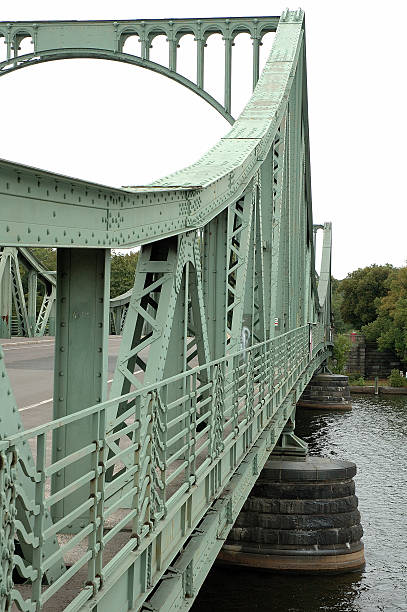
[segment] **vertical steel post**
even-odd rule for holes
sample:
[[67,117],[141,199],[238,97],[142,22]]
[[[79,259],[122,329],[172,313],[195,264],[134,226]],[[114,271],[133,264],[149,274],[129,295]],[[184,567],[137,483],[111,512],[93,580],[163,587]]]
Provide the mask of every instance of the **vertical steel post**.
[[232,65],[232,51],[233,41],[231,37],[225,35],[224,39],[225,43],[225,71],[224,94],[224,104],[226,112],[231,113],[231,87]]
[[218,359],[224,355],[226,340],[225,336],[227,299],[227,273],[228,263],[227,259],[228,211],[226,210],[211,221],[205,228],[204,232],[203,265],[203,287],[204,301],[206,305],[208,332],[209,347],[211,359]]
[[[56,303],[55,299],[53,299],[48,320],[48,332],[50,336],[55,336],[56,330]],[[51,291],[55,293],[55,288]],[[52,297],[52,292],[51,295]]]
[[30,270],[28,274],[28,318],[30,327],[32,332],[32,336],[36,335],[35,334],[37,312],[37,296],[38,276],[36,270]]
[[[254,326],[255,292],[255,260],[256,242],[255,242],[257,218],[257,207],[254,203],[253,208],[253,217],[249,236],[248,237],[249,245],[247,257],[245,264],[247,268],[246,276],[244,285],[245,289],[243,295],[244,304],[242,322],[242,345],[244,344],[246,349],[250,345],[256,343],[253,339]],[[243,335],[244,333],[248,334],[246,339],[243,343]],[[239,347],[237,345],[235,349],[236,351]]]
[[202,38],[197,38],[196,43],[197,41],[197,84],[202,90],[204,87],[204,56],[205,40]]
[[0,262],[0,338],[10,338],[11,336],[12,298],[11,283],[11,259],[5,250],[2,251]]
[[148,61],[150,54],[150,38],[146,36],[142,36],[140,37],[141,45],[141,55],[143,59],[147,59]]
[[[69,415],[105,400],[107,387],[110,269],[110,252],[106,249],[72,249],[64,248],[58,250],[57,265],[57,302],[54,385],[54,419]],[[88,421],[80,420],[55,431],[53,442],[53,461],[57,461],[92,442],[92,425],[90,417]],[[90,455],[59,471],[52,480],[52,492],[58,491],[92,469]],[[86,500],[89,495],[89,485],[85,485],[67,498],[53,506],[53,520],[63,517]],[[89,520],[85,515],[68,525],[68,532],[75,532]]]
[[261,43],[259,38],[257,37],[253,37],[253,90],[255,89],[257,82],[259,78],[259,51],[260,45]]
[[274,322],[271,319],[272,315],[271,311],[272,261],[272,247],[273,225],[273,162],[274,144],[270,150],[260,169],[260,203],[262,211],[263,237],[263,254],[264,276],[265,280],[263,290],[264,290],[265,326],[266,339],[270,337],[272,326]]
[[168,39],[169,45],[169,68],[170,70],[175,72],[176,70],[177,56],[177,52],[178,42],[176,38],[170,38]]

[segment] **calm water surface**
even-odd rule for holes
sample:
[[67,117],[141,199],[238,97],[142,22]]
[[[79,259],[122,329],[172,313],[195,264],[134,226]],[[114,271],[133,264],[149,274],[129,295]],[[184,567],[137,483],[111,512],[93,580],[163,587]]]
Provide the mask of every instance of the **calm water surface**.
[[365,554],[367,563],[365,571],[361,573],[331,577],[301,577],[272,575],[268,573],[215,567],[209,575],[192,608],[193,612],[269,610],[273,612],[304,612],[327,611],[340,612],[407,611],[407,396],[391,397],[353,396],[353,410],[349,413],[298,410],[296,433],[309,443],[311,454],[353,460],[357,465],[356,487],[364,532]]

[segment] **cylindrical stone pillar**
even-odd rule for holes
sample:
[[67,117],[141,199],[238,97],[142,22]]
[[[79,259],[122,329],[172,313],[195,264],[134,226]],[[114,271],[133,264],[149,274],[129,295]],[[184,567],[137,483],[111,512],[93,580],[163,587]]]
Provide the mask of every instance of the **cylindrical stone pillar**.
[[343,375],[330,374],[326,373],[322,373],[313,376],[297,403],[297,406],[306,408],[321,409],[348,410],[352,409],[349,386],[348,377]]
[[316,457],[308,457],[302,461],[272,459],[267,462],[241,512],[218,558],[223,563],[271,570],[277,572],[290,572],[319,574],[344,573],[361,570],[365,564],[363,544],[361,538],[363,534],[353,478],[356,473],[356,466],[353,462]]

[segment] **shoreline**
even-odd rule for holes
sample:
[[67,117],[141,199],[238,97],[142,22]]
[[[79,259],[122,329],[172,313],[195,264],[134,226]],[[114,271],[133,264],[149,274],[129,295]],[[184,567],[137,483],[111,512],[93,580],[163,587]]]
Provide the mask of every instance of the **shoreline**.
[[[396,387],[382,386],[378,385],[378,394],[401,395],[407,395],[407,387]],[[375,385],[356,386],[358,385],[349,385],[349,389],[351,393],[362,394],[375,394]]]

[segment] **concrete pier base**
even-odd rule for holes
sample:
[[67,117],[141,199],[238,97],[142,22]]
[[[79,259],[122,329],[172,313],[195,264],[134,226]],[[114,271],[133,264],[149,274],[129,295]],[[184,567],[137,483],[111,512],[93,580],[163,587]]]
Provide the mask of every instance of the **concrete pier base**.
[[348,377],[343,375],[338,375],[325,373],[321,373],[313,376],[297,403],[298,407],[317,409],[352,410]]
[[356,465],[352,462],[316,457],[308,457],[304,460],[283,459],[272,459],[268,461],[241,512],[218,558],[221,563],[271,570],[275,572],[317,574],[346,573],[363,569],[365,564],[363,544],[361,538],[363,534],[353,478],[356,473]]

